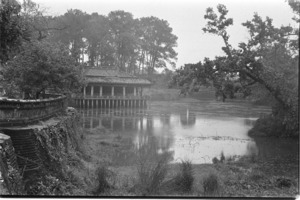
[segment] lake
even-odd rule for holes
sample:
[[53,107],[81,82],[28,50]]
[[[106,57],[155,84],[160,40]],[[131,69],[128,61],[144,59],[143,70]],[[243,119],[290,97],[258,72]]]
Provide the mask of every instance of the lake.
[[[147,109],[82,109],[80,112],[83,118],[83,127],[87,130],[95,130],[104,127],[120,137],[129,137],[128,147],[137,150],[142,148],[146,148],[148,152],[153,151],[158,154],[168,152],[172,155],[172,162],[175,163],[185,160],[190,160],[193,164],[212,163],[213,158],[220,158],[222,153],[226,159],[237,159],[242,156],[260,156],[266,158],[282,157],[287,158],[289,154],[294,158],[298,153],[298,141],[290,139],[264,138],[250,138],[247,133],[251,128],[260,115],[268,114],[272,111],[269,107],[261,106],[256,106],[240,101],[228,102],[206,101],[204,100],[200,101],[179,101],[178,102],[156,101],[150,102]],[[125,155],[119,152],[114,160],[121,162],[126,162],[131,155]]]

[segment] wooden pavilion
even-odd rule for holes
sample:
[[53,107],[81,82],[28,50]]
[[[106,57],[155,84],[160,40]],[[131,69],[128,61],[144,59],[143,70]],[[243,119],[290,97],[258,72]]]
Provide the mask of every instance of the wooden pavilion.
[[135,76],[125,72],[120,71],[117,69],[111,68],[90,68],[85,70],[85,79],[86,85],[82,88],[82,93],[75,98],[75,102],[76,106],[86,108],[103,107],[107,108],[128,107],[146,107],[147,102],[147,98],[143,94],[143,88],[151,86],[151,82],[145,79],[139,78]]

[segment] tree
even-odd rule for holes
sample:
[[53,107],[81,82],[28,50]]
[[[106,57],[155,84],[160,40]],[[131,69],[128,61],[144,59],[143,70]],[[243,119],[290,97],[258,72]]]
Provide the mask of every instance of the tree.
[[52,30],[62,30],[66,29],[66,25],[59,23],[51,16],[44,16],[45,10],[41,9],[39,5],[34,2],[30,0],[23,0],[23,3],[21,4],[22,8],[20,14],[22,23],[23,23],[26,28],[31,40],[42,40],[48,38]]
[[84,37],[86,38],[87,42],[87,46],[86,53],[88,54],[89,58],[89,64],[91,67],[96,66],[109,66],[114,65],[113,50],[112,46],[110,45],[112,42],[112,38],[110,32],[110,28],[108,19],[104,16],[96,14],[98,13],[93,13],[87,23],[87,26],[84,31]]
[[35,41],[33,42],[23,44],[22,51],[5,65],[3,71],[3,77],[5,82],[10,84],[13,83],[15,87],[20,93],[24,93],[26,98],[40,98],[44,94],[47,89],[52,89],[59,93],[76,90],[76,89],[80,88],[81,76],[81,72],[80,68],[69,54],[68,50],[62,45],[54,44],[44,41]]
[[0,62],[4,63],[18,51],[18,48],[24,38],[27,39],[26,34],[26,33],[23,28],[23,24],[21,22],[21,15],[20,17],[21,6],[17,1],[13,0],[1,0],[0,7]]
[[132,61],[131,62],[131,58],[135,56],[135,50],[137,47],[137,38],[135,34],[135,21],[131,13],[119,10],[117,11],[113,11],[108,14],[108,17],[110,25],[110,29],[113,40],[112,41],[112,46],[114,50],[114,54],[115,62],[116,66],[121,70],[125,71],[128,67]]
[[194,70],[199,82],[204,81],[207,79],[211,80],[216,88],[225,86],[228,80],[234,80],[239,82],[244,89],[249,89],[263,91],[271,95],[274,99],[273,110],[271,117],[277,124],[281,124],[282,129],[280,134],[289,135],[298,135],[298,61],[299,57],[298,52],[299,48],[298,45],[299,29],[295,30],[289,26],[283,26],[279,28],[274,27],[271,19],[267,17],[264,21],[259,15],[255,14],[252,20],[242,24],[249,30],[250,38],[247,42],[240,43],[238,49],[234,49],[229,42],[229,36],[226,28],[233,24],[233,20],[227,17],[228,11],[224,5],[217,5],[218,14],[211,8],[207,8],[204,18],[208,21],[203,31],[209,33],[217,35],[223,38],[225,46],[221,47],[227,56],[217,57],[211,62],[205,62],[206,64],[195,66]]
[[172,29],[166,20],[162,20],[155,17],[145,17],[140,19],[140,29],[141,33],[140,38],[141,43],[140,62],[142,65],[146,65],[149,75],[153,74],[155,68],[165,68],[167,63],[174,67],[177,59],[177,54],[174,49],[177,45],[177,37],[172,33]]
[[68,47],[69,47],[71,55],[75,59],[77,63],[83,63],[83,56],[86,46],[86,44],[84,40],[84,31],[87,25],[87,20],[89,19],[89,15],[88,15],[80,10],[76,9],[72,9],[67,11],[63,16],[59,16],[59,17],[55,19],[58,24],[57,26],[62,27],[66,27],[59,30],[53,31],[53,33],[51,37],[51,41],[56,42],[58,41],[64,44]]

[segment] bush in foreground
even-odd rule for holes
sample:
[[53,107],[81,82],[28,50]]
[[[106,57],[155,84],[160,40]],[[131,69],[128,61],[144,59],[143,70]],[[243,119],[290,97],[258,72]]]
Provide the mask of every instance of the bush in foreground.
[[180,170],[177,174],[174,179],[174,188],[176,191],[189,192],[192,190],[193,183],[194,181],[192,165],[191,161],[182,161],[182,162],[180,165]]
[[204,177],[203,183],[204,195],[207,196],[214,196],[218,193],[219,193],[220,186],[218,180],[217,176],[214,174],[209,174],[205,179]]

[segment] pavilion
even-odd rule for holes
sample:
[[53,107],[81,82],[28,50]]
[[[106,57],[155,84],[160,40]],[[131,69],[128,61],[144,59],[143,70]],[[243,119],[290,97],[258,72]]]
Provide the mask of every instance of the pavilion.
[[151,82],[145,79],[139,78],[135,76],[130,74],[111,67],[107,68],[101,67],[103,68],[90,68],[86,69],[84,75],[86,84],[83,88],[81,94],[75,98],[75,102],[76,106],[83,107],[145,107],[147,98],[143,94],[143,89],[151,86]]

